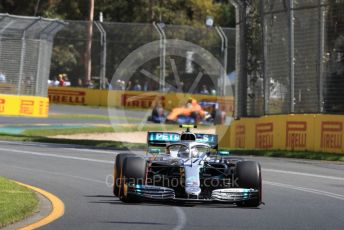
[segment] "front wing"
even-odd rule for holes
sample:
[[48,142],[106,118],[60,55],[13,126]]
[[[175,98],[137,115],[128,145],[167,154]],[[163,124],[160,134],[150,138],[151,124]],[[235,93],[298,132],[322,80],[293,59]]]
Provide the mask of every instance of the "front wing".
[[163,202],[164,201],[169,202],[173,201],[192,202],[206,202],[235,203],[252,200],[259,199],[259,190],[255,189],[239,188],[231,188],[217,189],[213,190],[210,199],[199,199],[194,197],[192,198],[176,198],[174,190],[170,188],[158,186],[144,185],[132,185],[134,184],[128,186],[128,195],[132,195],[144,199],[154,201],[159,201]]

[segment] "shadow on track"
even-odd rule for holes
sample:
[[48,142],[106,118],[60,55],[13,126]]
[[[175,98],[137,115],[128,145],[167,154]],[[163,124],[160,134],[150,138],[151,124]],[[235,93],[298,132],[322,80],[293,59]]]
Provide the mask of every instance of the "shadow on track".
[[132,221],[104,221],[106,222],[102,222],[100,223],[116,224],[126,224],[131,225],[135,224],[140,225],[164,225],[166,226],[171,224],[161,223],[148,222]]
[[136,205],[143,206],[166,206],[185,207],[206,208],[222,208],[241,209],[250,209],[257,210],[261,209],[258,207],[239,207],[234,204],[230,204],[210,203],[199,203],[177,202],[173,201],[175,202],[148,201],[144,201],[141,203],[125,203],[119,200],[117,197],[109,195],[87,195],[84,197],[93,198],[110,198],[108,199],[100,199],[95,201],[91,201],[88,203],[97,204],[102,204],[121,205],[132,206]]

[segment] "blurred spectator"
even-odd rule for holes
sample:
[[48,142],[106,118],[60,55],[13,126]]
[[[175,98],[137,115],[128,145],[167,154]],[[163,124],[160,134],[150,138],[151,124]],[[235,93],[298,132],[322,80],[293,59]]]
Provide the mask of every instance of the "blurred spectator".
[[149,89],[149,83],[147,79],[144,83],[143,89],[144,91],[148,91]]
[[126,89],[126,85],[124,80],[122,80],[121,83],[121,90],[125,90]]
[[59,81],[58,79],[59,83],[58,86],[64,86],[64,83],[63,74],[59,74]]
[[34,84],[35,80],[34,82],[34,77],[31,75],[27,76],[25,78],[25,83],[27,87],[30,87]]
[[184,82],[182,81],[180,81],[180,86],[177,86],[177,92],[181,92],[180,93],[184,92]]
[[163,123],[165,121],[166,117],[165,113],[161,100],[157,100],[153,108],[152,113],[150,117],[148,117],[148,121],[151,121],[155,123]]
[[80,78],[78,78],[77,83],[77,87],[82,87],[83,85],[82,79]]
[[94,84],[92,80],[87,80],[86,87],[89,88],[94,88]]
[[126,86],[125,87],[125,83],[124,79],[123,81],[120,79],[119,79],[116,81],[115,90],[125,90]]
[[53,86],[59,86],[59,80],[55,77],[53,81]]
[[0,72],[0,83],[5,83],[6,82],[6,78],[5,74],[1,71]]
[[108,78],[105,78],[105,85],[106,89],[111,90],[113,89],[112,85],[109,81]]
[[133,90],[136,91],[141,91],[142,90],[142,86],[139,84],[139,80],[135,80],[135,85],[133,86]]
[[208,95],[209,93],[209,92],[206,85],[202,85],[202,87],[199,93],[201,94]]
[[127,90],[131,90],[132,88],[132,82],[129,80],[126,85],[125,89]]
[[68,74],[63,74],[63,78],[64,82],[63,86],[71,86],[71,83],[67,75]]

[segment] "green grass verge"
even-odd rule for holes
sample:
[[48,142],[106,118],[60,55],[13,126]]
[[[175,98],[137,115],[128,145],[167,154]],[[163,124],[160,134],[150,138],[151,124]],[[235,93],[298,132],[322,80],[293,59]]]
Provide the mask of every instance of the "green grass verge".
[[[113,127],[111,126],[98,127],[80,128],[47,129],[31,129],[25,130],[23,134],[6,134],[0,133],[0,140],[13,141],[36,142],[54,143],[63,144],[72,144],[90,146],[95,147],[116,149],[120,150],[133,149],[145,149],[147,144],[137,143],[127,143],[116,141],[87,140],[62,139],[51,137],[57,135],[68,135],[86,133],[96,133],[119,132],[152,131],[169,131],[178,129],[177,125],[146,124],[141,128],[139,130],[138,125],[129,125],[118,125]],[[209,128],[209,126],[200,126],[198,129],[200,130]]]
[[37,209],[39,201],[37,197],[34,192],[14,182],[4,178],[5,177],[0,177],[0,228],[1,228],[7,225],[23,219],[29,216],[34,213]]
[[35,142],[51,143],[62,144],[67,144],[82,145],[91,147],[102,148],[107,148],[119,150],[136,149],[140,150],[145,148],[147,144],[135,143],[126,143],[115,141],[109,141],[87,140],[78,140],[68,139],[52,138],[41,136],[36,136],[16,135],[4,134],[0,134],[0,140],[11,141]]
[[276,157],[290,158],[305,159],[318,160],[335,161],[339,161],[344,162],[344,154],[336,153],[317,152],[305,151],[296,151],[274,150],[267,150],[235,149],[225,149],[229,151],[230,151],[231,154],[238,155],[246,155],[244,156],[250,155],[255,156]]
[[119,121],[140,121],[143,119],[141,118],[132,117],[116,116],[112,116],[110,117],[106,115],[88,114],[52,114],[48,116],[50,117],[48,118],[59,119],[65,119],[80,120],[78,119],[85,120],[100,120],[107,121],[114,120]]
[[[48,129],[50,128],[44,129],[46,128],[40,129],[28,129],[23,132],[24,137],[25,136],[31,137],[38,136],[45,136],[64,135],[68,135],[84,133],[104,133],[113,132],[113,128],[110,126],[105,126],[103,127],[96,127],[74,128]],[[117,130],[120,130],[120,126],[119,129]]]
[[[65,128],[51,129],[47,128],[37,129],[28,129],[23,132],[23,135],[28,136],[47,136],[64,135],[68,135],[86,133],[98,133],[121,132],[128,132],[145,131],[143,132],[152,131],[166,131],[177,130],[179,126],[173,125],[148,124],[143,125],[141,128],[138,128],[139,125],[135,124],[129,124],[125,125],[105,126],[90,127],[80,128]],[[201,130],[205,128],[210,128],[206,126],[201,126],[197,129]]]

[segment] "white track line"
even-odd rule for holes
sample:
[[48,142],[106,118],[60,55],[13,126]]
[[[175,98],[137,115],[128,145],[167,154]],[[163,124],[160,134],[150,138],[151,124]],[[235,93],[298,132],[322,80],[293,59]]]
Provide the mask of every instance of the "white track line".
[[269,185],[290,189],[311,193],[318,195],[325,196],[337,199],[342,200],[344,201],[344,195],[332,193],[330,192],[319,190],[303,187],[296,186],[287,184],[279,183],[275,182],[267,181],[264,180],[263,183]]
[[[0,140],[0,143],[12,145],[16,145],[20,144],[22,146],[31,146],[46,147],[50,147],[55,144],[53,143],[39,143],[29,142],[13,141],[6,141]],[[59,145],[63,145],[65,144],[61,144]],[[67,143],[66,145],[68,145]]]
[[103,153],[115,156],[117,153],[113,151],[111,153],[111,150],[105,150],[91,149],[75,148],[62,148],[65,150],[79,151],[84,152],[88,152]]
[[57,158],[68,159],[84,161],[101,163],[112,164],[114,163],[114,161],[102,160],[95,159],[89,158],[76,157],[72,156],[68,156],[56,154],[41,153],[30,151],[19,150],[3,148],[0,148],[1,151],[5,151],[10,152],[21,154],[27,154],[39,156],[52,157]]
[[184,228],[186,224],[186,216],[182,208],[178,207],[173,207],[173,208],[175,211],[177,215],[177,222],[178,220],[177,224],[173,230],[180,230],[184,229]]
[[344,178],[332,176],[327,176],[316,174],[307,173],[291,171],[279,170],[276,169],[262,168],[262,171],[265,172],[271,172],[287,174],[298,175],[302,176],[315,177],[325,179],[339,180],[344,181]]
[[[25,171],[35,172],[47,174],[58,176],[66,177],[75,179],[80,180],[82,180],[95,183],[104,184],[105,184],[105,181],[103,181],[95,179],[87,178],[79,176],[75,176],[68,174],[63,173],[55,172],[44,170],[28,168],[24,167],[12,166],[8,166],[8,167]],[[7,166],[6,164],[5,167]]]

